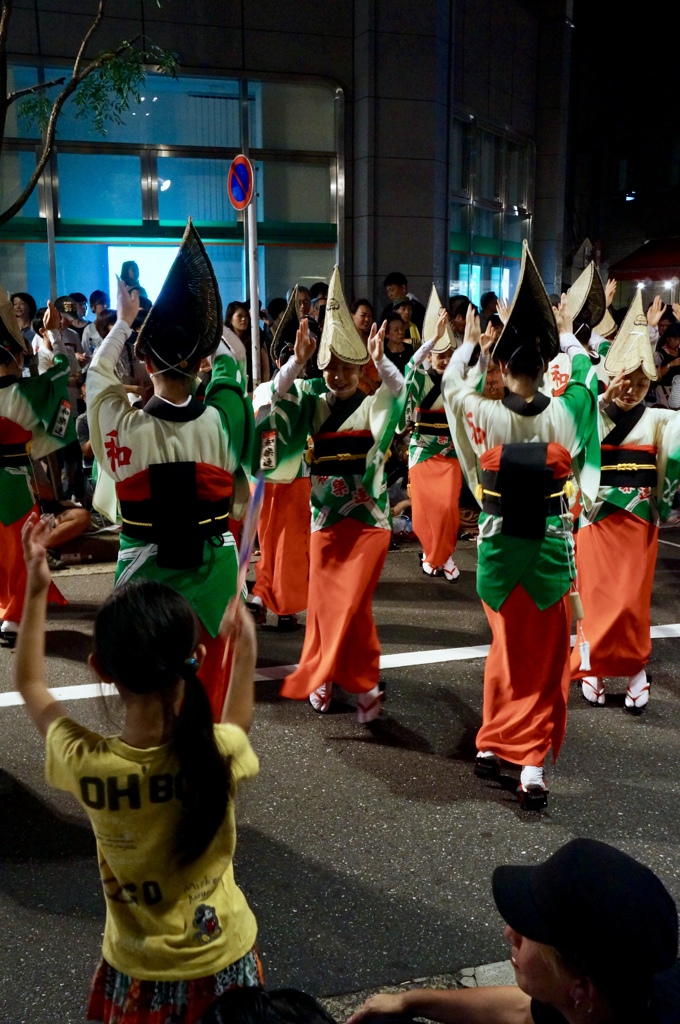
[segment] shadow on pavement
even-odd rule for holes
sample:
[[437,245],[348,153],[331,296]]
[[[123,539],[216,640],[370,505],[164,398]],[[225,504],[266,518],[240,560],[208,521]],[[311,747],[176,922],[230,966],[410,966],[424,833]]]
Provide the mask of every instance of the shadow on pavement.
[[[287,985],[321,996],[377,985],[384,985],[431,973],[432,963],[456,970],[456,944],[461,935],[469,936],[470,922],[454,901],[442,911],[423,902],[395,896],[380,887],[360,881],[352,869],[351,845],[347,849],[347,858],[337,867],[308,860],[286,845],[250,827],[240,827],[234,873],[259,921],[258,945],[263,956],[267,986]],[[497,936],[491,928],[478,942],[479,963],[501,958],[503,946],[500,921]],[[414,861],[409,866],[395,861],[394,872],[417,870],[418,851],[414,851]],[[380,855],[389,862],[394,855],[387,845]]]
[[85,663],[92,650],[93,643],[91,635],[74,630],[65,630],[57,629],[46,631],[46,656],[58,658]]

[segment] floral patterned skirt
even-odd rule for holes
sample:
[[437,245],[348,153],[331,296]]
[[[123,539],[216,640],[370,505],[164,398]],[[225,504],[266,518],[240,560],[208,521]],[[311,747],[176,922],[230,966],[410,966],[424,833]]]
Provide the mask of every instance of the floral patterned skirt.
[[237,987],[263,987],[263,969],[257,952],[254,947],[249,953],[214,975],[191,980],[159,982],[135,979],[116,970],[102,959],[93,980],[88,1009],[87,1020],[99,1024],[197,1024],[208,1009],[224,992]]

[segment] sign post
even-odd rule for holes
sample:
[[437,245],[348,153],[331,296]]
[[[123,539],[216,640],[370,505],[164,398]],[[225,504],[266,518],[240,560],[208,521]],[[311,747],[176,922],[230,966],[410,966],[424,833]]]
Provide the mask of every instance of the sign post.
[[254,169],[248,158],[241,154],[234,158],[228,172],[227,189],[231,204],[238,211],[246,211],[247,223],[247,246],[246,251],[249,280],[252,359],[251,382],[253,392],[260,383],[261,379],[259,327],[258,260],[257,229],[257,215],[254,188]]

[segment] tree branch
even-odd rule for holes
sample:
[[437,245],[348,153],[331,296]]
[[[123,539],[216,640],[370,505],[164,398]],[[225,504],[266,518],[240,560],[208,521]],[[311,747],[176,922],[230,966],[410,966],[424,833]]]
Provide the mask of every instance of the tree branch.
[[41,90],[50,88],[54,86],[63,84],[66,80],[66,75],[48,82],[40,83],[33,86],[22,89],[8,95],[7,100],[7,106],[27,95],[32,94]]
[[106,63],[123,53],[131,44],[126,41],[114,50],[100,55],[94,60],[76,77],[72,77],[55,100],[50,115],[44,137],[43,148],[35,168],[26,186],[16,200],[5,210],[0,213],[0,226],[8,222],[23,206],[33,191],[46,165],[53,147],[57,123],[62,109],[67,100],[77,89],[84,80]]
[[86,48],[92,35],[96,32],[104,17],[105,11],[105,4],[106,0],[99,0],[97,13],[92,23],[88,29],[81,43],[73,68],[73,79],[78,77],[80,65]]

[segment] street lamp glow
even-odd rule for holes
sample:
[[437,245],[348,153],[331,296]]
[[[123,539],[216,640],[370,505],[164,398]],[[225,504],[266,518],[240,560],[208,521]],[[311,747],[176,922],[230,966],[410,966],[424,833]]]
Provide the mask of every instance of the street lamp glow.
[[171,179],[159,179],[160,183],[160,191],[163,192],[167,191],[171,186]]
[[637,282],[637,287],[638,289],[642,289],[645,287],[644,282]]
[[669,280],[664,282],[664,288],[669,289],[673,288],[673,282]]

